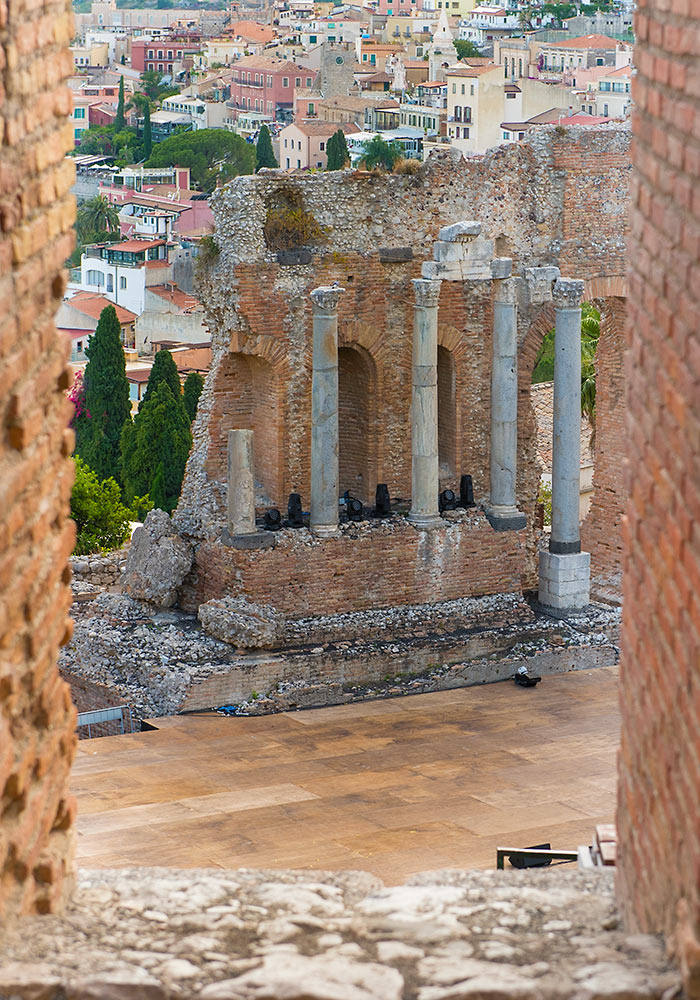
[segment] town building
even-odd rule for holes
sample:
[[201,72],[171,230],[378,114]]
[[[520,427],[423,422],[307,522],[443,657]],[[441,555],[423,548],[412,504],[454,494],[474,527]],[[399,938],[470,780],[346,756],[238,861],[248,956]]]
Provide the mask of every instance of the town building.
[[231,97],[227,103],[231,113],[229,117],[235,122],[240,112],[253,111],[265,114],[276,120],[283,121],[291,120],[293,109],[295,88],[311,88],[315,74],[294,62],[288,60],[256,56],[247,56],[236,62],[233,68],[231,84]]
[[522,32],[517,12],[498,6],[479,5],[472,10],[459,24],[458,38],[470,41],[478,47],[484,47],[494,42],[496,38],[508,37]]
[[145,234],[153,232],[163,232],[160,228],[153,230],[138,230],[137,225],[140,218],[153,214],[156,209],[164,211],[173,218],[172,233],[178,236],[200,235],[211,230],[213,219],[208,203],[208,195],[191,189],[189,168],[178,167],[148,168],[141,165],[125,167],[99,186],[99,192],[119,209],[120,231],[124,237],[140,231]]
[[70,341],[71,346],[70,363],[80,363],[86,360],[85,352],[91,336],[94,332],[102,312],[107,306],[114,305],[120,327],[122,345],[127,349],[133,349],[135,345],[135,332],[136,314],[123,306],[118,305],[102,294],[86,291],[79,291],[69,297],[64,299],[58,310],[56,318],[56,326],[65,338]]
[[183,290],[172,281],[148,286],[145,291],[144,310],[135,320],[135,346],[139,355],[154,353],[158,342],[165,341],[200,345],[210,343],[211,337],[204,323],[203,306],[197,298]]
[[[229,114],[229,109],[224,101],[210,101],[199,97],[177,94],[164,99],[161,105],[163,111],[175,114],[181,117],[186,116],[189,126],[194,130],[224,127],[225,121]],[[152,124],[155,115],[151,117]]]
[[169,265],[167,253],[168,243],[162,239],[141,239],[134,238],[122,242],[87,246],[81,257],[80,289],[105,296],[110,302],[124,307],[137,316],[144,311],[146,285],[162,283],[169,275]]
[[290,124],[281,130],[279,137],[279,160],[281,168],[289,170],[309,168],[325,168],[327,164],[327,143],[331,136],[340,129],[347,134],[355,133],[357,129],[355,125],[348,123],[335,123],[309,120]]
[[202,49],[202,40],[199,34],[184,32],[157,39],[152,38],[134,39],[131,46],[131,68],[141,73],[151,70],[167,75],[172,76],[192,65],[194,57]]

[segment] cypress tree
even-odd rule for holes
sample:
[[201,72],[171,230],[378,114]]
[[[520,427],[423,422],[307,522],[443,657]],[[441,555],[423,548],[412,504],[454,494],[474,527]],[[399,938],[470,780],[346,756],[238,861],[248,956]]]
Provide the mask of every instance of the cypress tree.
[[142,154],[142,158],[147,161],[150,157],[152,152],[152,137],[150,113],[150,105],[146,103],[144,111],[143,143]]
[[75,421],[76,451],[102,481],[109,477],[120,478],[120,438],[123,426],[130,416],[129,388],[125,372],[125,360],[122,346],[120,326],[115,308],[111,305],[102,310],[96,329],[85,350],[88,360],[83,377],[85,414]]
[[203,387],[204,381],[201,375],[196,372],[190,372],[187,377],[184,384],[183,401],[191,422],[193,421],[196,415],[199,400]]
[[262,167],[277,168],[278,164],[274,154],[270,134],[267,126],[263,124],[260,129],[256,147],[256,172]]
[[175,363],[170,352],[165,349],[160,349],[155,356],[144,395],[139,403],[138,412],[140,413],[145,404],[151,397],[161,382],[166,381],[175,399],[181,397],[182,391],[180,380]]
[[125,123],[125,104],[124,81],[123,75],[120,79],[118,101],[116,115],[114,124],[115,126],[115,133],[119,133],[124,129]]
[[130,503],[135,496],[149,493],[154,504],[169,513],[175,508],[180,494],[187,459],[192,441],[189,419],[181,395],[175,398],[167,382],[163,380],[155,389],[137,416],[133,424],[127,424],[122,435],[123,465],[126,497]]
[[329,139],[327,145],[327,170],[338,170],[344,168],[350,159],[346,141],[345,134],[342,129],[338,129]]

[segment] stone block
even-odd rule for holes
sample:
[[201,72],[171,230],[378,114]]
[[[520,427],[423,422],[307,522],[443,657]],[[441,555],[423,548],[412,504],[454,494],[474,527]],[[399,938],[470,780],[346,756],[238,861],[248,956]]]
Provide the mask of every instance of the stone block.
[[558,610],[582,608],[590,602],[590,554],[586,552],[561,555],[542,550],[539,554],[539,600],[541,604]]
[[421,267],[421,274],[424,279],[436,280],[459,281],[463,280],[462,264],[456,261],[447,263],[434,261],[425,261]]
[[511,277],[512,273],[512,258],[503,257],[505,258],[494,258],[491,262],[491,277],[494,279],[505,279]]
[[411,247],[384,247],[378,249],[379,258],[381,263],[394,263],[405,262],[413,260],[413,251]]
[[274,608],[261,606],[248,601],[243,597],[226,597],[219,600],[215,599],[199,606],[198,617],[205,631],[215,638],[239,648],[268,648],[276,645],[283,636],[284,616]]
[[170,607],[177,602],[179,588],[191,569],[193,557],[192,547],[178,535],[167,513],[158,509],[149,512],[143,526],[135,531],[127,558],[123,582],[125,591],[132,597],[149,602],[163,608]]
[[480,222],[473,220],[471,221],[462,221],[443,227],[439,230],[438,237],[439,241],[452,242],[467,242],[481,234],[482,227]]
[[461,243],[454,243],[439,241],[433,245],[433,257],[435,261],[443,262],[462,261],[465,256],[465,246]]

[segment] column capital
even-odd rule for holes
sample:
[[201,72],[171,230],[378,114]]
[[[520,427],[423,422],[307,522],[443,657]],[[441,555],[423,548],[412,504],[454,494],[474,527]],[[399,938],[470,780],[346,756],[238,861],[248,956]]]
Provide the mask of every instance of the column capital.
[[500,303],[514,305],[518,303],[518,291],[519,283],[517,278],[510,277],[510,278],[497,279],[494,283],[494,290],[495,301]]
[[314,289],[309,293],[315,310],[325,313],[335,313],[337,310],[340,294],[346,290],[337,284],[332,286],[320,286]]
[[580,306],[584,290],[584,280],[559,277],[554,284],[552,293],[554,304],[556,309],[575,308],[581,307]]
[[415,302],[416,306],[430,308],[437,307],[439,298],[441,283],[441,279],[413,279],[413,284],[415,296]]
[[542,266],[538,267],[525,268],[524,275],[528,288],[529,299],[531,305],[542,304],[552,301],[552,286],[561,274],[559,268],[554,266]]

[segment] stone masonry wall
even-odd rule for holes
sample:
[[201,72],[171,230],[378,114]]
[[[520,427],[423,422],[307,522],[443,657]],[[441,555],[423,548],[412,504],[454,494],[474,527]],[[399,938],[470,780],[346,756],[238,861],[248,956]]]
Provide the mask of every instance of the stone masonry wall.
[[620,841],[618,854],[619,892],[627,918],[639,927],[671,934],[686,977],[686,995],[700,998],[700,406],[700,117],[700,3],[696,0],[640,0],[635,15],[637,73],[633,80],[634,181],[632,195],[628,346],[626,368],[629,414],[629,473],[631,492],[625,527],[624,610],[621,671],[622,737],[617,821]]
[[[478,218],[500,254],[513,256],[517,273],[529,265],[558,264],[566,274],[587,279],[588,287],[624,284],[624,237],[629,162],[627,129],[546,131],[523,143],[492,151],[480,160],[466,161],[449,153],[434,155],[416,176],[376,176],[350,171],[308,176],[266,171],[225,186],[213,199],[220,256],[201,281],[213,349],[213,367],[199,406],[194,445],[175,522],[194,541],[208,540],[184,600],[217,596],[225,581],[257,598],[268,597],[267,579],[278,571],[278,558],[268,551],[212,554],[225,517],[226,439],[230,427],[253,428],[259,499],[284,509],[289,492],[300,492],[306,510],[310,500],[311,289],[338,281],[346,290],[339,303],[341,433],[340,452],[341,487],[372,503],[377,482],[387,482],[392,497],[411,498],[410,424],[413,303],[412,279],[419,276],[422,261],[430,258],[439,226],[466,218]],[[493,288],[490,280],[442,284],[437,334],[443,363],[453,374],[440,380],[441,452],[452,455],[440,485],[456,487],[461,473],[472,474],[477,502],[487,502],[489,486],[490,386]],[[526,514],[532,514],[539,476],[534,446],[534,422],[529,395],[530,374],[552,310],[524,308],[519,318],[520,368],[518,501]],[[293,188],[324,231],[306,264],[280,264],[265,243],[263,231],[268,205]],[[513,566],[509,555],[495,568],[473,557],[462,593],[484,593],[492,577],[534,585],[536,536],[531,526]],[[314,578],[304,560],[289,569],[296,556],[286,548],[282,576],[306,581],[299,588],[325,605],[334,587],[328,572],[331,550]],[[414,564],[415,546],[409,532],[402,535],[404,576],[420,583],[420,564]],[[487,544],[487,530],[464,544],[498,559],[502,543]],[[376,560],[388,556],[382,534],[376,534]],[[386,606],[401,589],[388,583],[381,602]],[[453,580],[443,580],[440,600],[453,595]],[[404,248],[399,260],[388,260],[385,248]]]
[[71,872],[73,801],[68,794],[68,776],[75,745],[75,713],[67,685],[60,679],[56,665],[58,646],[70,638],[72,622],[66,617],[71,599],[67,561],[75,541],[75,526],[68,516],[73,471],[68,458],[74,445],[67,427],[69,405],[64,394],[70,381],[65,352],[52,320],[64,291],[63,263],[73,248],[74,197],[69,193],[75,167],[64,158],[73,141],[68,119],[71,97],[63,81],[73,71],[68,45],[72,35],[72,17],[66,0],[1,0],[0,5],[0,137],[0,536],[0,924],[22,913],[51,911],[60,905]]

